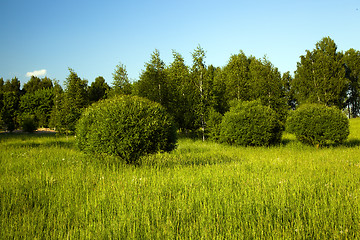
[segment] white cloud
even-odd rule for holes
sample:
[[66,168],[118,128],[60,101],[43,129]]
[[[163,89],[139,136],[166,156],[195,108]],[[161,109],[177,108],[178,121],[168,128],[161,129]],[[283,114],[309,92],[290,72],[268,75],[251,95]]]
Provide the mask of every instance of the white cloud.
[[47,72],[46,69],[41,69],[43,70],[36,70],[32,72],[27,72],[26,75],[28,77],[35,76],[37,77],[46,75]]

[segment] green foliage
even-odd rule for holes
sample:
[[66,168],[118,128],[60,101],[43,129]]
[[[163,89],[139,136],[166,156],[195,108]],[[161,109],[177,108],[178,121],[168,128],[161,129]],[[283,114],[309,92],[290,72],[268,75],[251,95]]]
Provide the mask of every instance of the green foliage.
[[170,151],[174,149],[176,144],[176,131],[172,119],[160,104],[138,97],[124,95],[101,101],[90,106],[82,115],[77,125],[76,133],[77,144],[80,149],[86,152],[93,153],[103,153],[118,156],[128,163],[136,163],[140,157],[146,154],[155,153],[161,151]]
[[4,123],[2,119],[2,117],[0,114],[0,130],[3,130],[4,128]]
[[194,111],[196,115],[197,120],[200,124],[202,135],[203,140],[205,140],[205,121],[206,107],[208,106],[207,99],[209,99],[211,82],[212,79],[206,77],[207,68],[205,64],[205,60],[206,56],[205,50],[199,45],[192,54],[193,64],[191,69],[191,73],[190,75],[192,83],[195,87],[195,92],[193,100]]
[[32,76],[28,82],[24,84],[23,89],[26,93],[33,93],[39,90],[46,89],[51,89],[53,88],[53,84],[50,78],[45,77],[41,79],[39,77],[33,76]]
[[74,133],[77,120],[79,119],[81,115],[83,110],[88,106],[87,80],[82,80],[77,74],[74,70],[69,68],[70,73],[65,82],[66,87],[61,105],[61,119],[59,131],[72,134]]
[[344,60],[347,72],[347,77],[349,80],[349,89],[348,94],[347,103],[351,117],[356,117],[359,115],[360,111],[360,51],[358,51],[354,49],[349,49],[344,55]]
[[38,125],[37,126],[37,121],[34,115],[25,114],[21,116],[21,121],[20,125],[23,131],[25,132],[32,133],[37,129]]
[[334,107],[328,107],[323,105],[317,104],[307,104],[303,105],[296,110],[291,113],[287,120],[287,131],[291,133],[295,134],[298,140],[304,143],[309,144],[316,146],[321,146],[325,144],[330,142],[335,143],[341,143],[345,141],[349,134],[349,120],[342,111]]
[[121,63],[119,63],[116,67],[115,71],[113,74],[112,90],[110,93],[111,97],[112,96],[120,94],[123,95],[123,94],[128,95],[132,93],[132,86],[128,78],[127,69],[126,71],[126,66]]
[[14,130],[18,127],[18,123],[19,105],[21,91],[20,90],[20,81],[16,77],[12,79],[4,81],[1,77],[0,80],[0,113],[2,121],[2,127],[10,132]]
[[6,80],[3,84],[2,89],[3,92],[13,92],[18,95],[20,95],[21,89],[20,91],[20,86],[21,84],[18,78],[16,77],[15,77],[10,80]]
[[289,71],[287,72],[285,72],[282,76],[282,83],[284,91],[284,97],[287,104],[288,109],[295,109],[297,105],[297,101],[295,97],[294,89],[292,87],[293,77],[291,76]]
[[264,57],[263,59],[253,59],[250,64],[249,68],[251,75],[250,79],[252,88],[252,100],[260,99],[261,103],[265,106],[267,106],[274,110],[278,115],[280,121],[285,124],[286,115],[288,108],[285,96],[285,90],[281,75],[277,68],[273,66],[269,60]]
[[209,139],[214,141],[218,141],[220,140],[221,130],[221,124],[223,117],[220,113],[213,109],[212,108],[208,114],[206,125],[207,124],[206,130],[206,134]]
[[229,110],[229,104],[226,98],[227,91],[226,86],[226,74],[224,70],[218,67],[217,72],[217,73],[214,78],[213,87],[213,104],[212,108],[213,108],[218,112],[222,114],[223,114]]
[[250,101],[252,92],[251,90],[251,86],[249,78],[250,73],[249,71],[249,67],[251,59],[246,56],[242,50],[240,53],[231,55],[231,56],[227,64],[224,68],[224,79],[226,79],[226,93],[227,99],[231,101],[231,100],[235,99],[237,100]]
[[107,93],[109,92],[110,88],[103,77],[101,76],[100,76],[96,78],[94,82],[93,81],[88,89],[89,100],[91,104],[92,103],[98,101],[107,97]]
[[190,82],[189,68],[185,64],[183,57],[177,52],[173,51],[173,62],[166,69],[166,75],[168,79],[168,83],[171,94],[171,100],[169,103],[168,111],[174,118],[180,130],[189,129],[197,129],[196,120],[195,122],[196,117],[193,106],[194,104],[195,86]]
[[1,111],[1,116],[6,130],[10,131],[11,132],[15,130],[17,128],[18,124],[17,120],[19,107],[19,96],[17,93],[10,91],[11,92],[7,92],[3,93],[3,107]]
[[49,122],[49,127],[53,128],[58,131],[59,130],[61,130],[63,125],[62,122],[63,117],[62,115],[62,111],[63,101],[64,95],[63,90],[60,84],[56,81],[54,81],[53,96],[54,94],[53,101],[53,107],[51,111]]
[[297,69],[295,73],[295,77],[293,82],[293,86],[296,96],[300,103],[315,103],[324,104],[328,106],[337,106],[340,110],[344,107],[346,96],[347,98],[348,82],[344,66],[343,54],[337,51],[337,47],[334,41],[331,38],[327,37],[316,43],[316,48],[312,51],[306,50],[306,54],[300,57],[301,61],[297,65]]
[[20,97],[20,109],[22,114],[33,115],[35,120],[39,126],[44,127],[48,127],[50,118],[51,111],[53,107],[54,103],[54,93],[53,89],[40,89],[33,92],[28,92]]
[[159,103],[168,110],[172,99],[169,94],[170,94],[168,81],[165,69],[166,67],[165,63],[160,59],[160,53],[157,49],[152,53],[150,61],[146,65],[146,69],[142,73],[138,82],[136,86],[136,94],[141,97],[143,97],[155,102]]
[[229,112],[225,113],[224,117],[221,124],[221,141],[231,144],[249,146],[266,146],[276,144],[280,142],[282,133],[280,121],[275,111],[268,107],[263,105],[258,101],[252,101],[248,102],[244,101],[233,101]]
[[261,59],[257,59],[253,56],[247,57],[242,51],[238,54],[232,55],[227,65],[225,66],[222,74],[225,81],[226,89],[226,94],[225,92],[226,99],[229,103],[233,100],[251,101],[260,99],[261,103],[265,106],[271,107],[279,115],[279,119],[283,122],[285,122],[286,114],[287,110],[286,91],[284,83],[280,73],[277,68],[272,65],[270,61],[265,58]]

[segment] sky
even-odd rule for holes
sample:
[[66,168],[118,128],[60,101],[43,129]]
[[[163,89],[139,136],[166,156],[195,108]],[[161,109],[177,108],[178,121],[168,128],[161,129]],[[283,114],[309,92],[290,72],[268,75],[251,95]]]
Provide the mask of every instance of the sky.
[[183,56],[187,65],[192,66],[191,53],[200,45],[206,52],[206,64],[221,67],[225,66],[232,54],[237,54],[242,50],[248,56],[252,55],[259,59],[265,56],[282,73],[289,71],[293,74],[301,55],[315,48],[315,44],[323,38],[329,36],[336,42],[339,52],[353,48],[360,51],[360,0],[285,0],[281,1],[257,0],[223,0],[219,1],[205,0],[128,0],[102,0],[96,1],[84,0],[0,0],[0,76],[7,80],[16,76],[23,84],[29,80],[31,75],[45,76],[63,83],[69,74],[68,68],[72,68],[81,78],[89,81],[89,85],[99,76],[103,76],[108,84],[112,84],[112,74],[119,63],[125,65],[130,79],[136,82],[154,50],[158,49],[162,60],[169,66],[172,61],[172,51],[174,50]]

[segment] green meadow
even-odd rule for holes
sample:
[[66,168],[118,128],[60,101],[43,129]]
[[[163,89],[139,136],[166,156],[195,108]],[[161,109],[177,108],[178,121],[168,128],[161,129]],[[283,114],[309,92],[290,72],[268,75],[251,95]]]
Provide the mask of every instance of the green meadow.
[[75,149],[75,138],[48,134],[0,134],[0,239],[360,239],[360,119],[351,119],[351,133],[346,143],[340,146],[329,146],[318,149],[299,143],[294,136],[284,133],[282,145],[271,147],[236,147],[184,138],[179,138],[177,149],[170,153],[160,153],[142,158],[142,163],[137,166],[124,164],[114,157],[87,155]]

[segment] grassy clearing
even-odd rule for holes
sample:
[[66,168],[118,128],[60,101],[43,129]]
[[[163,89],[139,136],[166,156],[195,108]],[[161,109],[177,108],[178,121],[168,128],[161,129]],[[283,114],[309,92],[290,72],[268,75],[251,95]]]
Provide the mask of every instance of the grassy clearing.
[[285,134],[282,146],[268,148],[232,147],[213,143],[181,139],[178,148],[172,153],[155,155],[144,158],[141,166],[128,166],[117,162],[116,158],[88,156],[73,147],[74,139],[52,135],[0,134],[0,238],[35,238],[50,239],[63,238],[100,239],[104,238],[135,239],[227,239],[235,238],[280,239],[358,239],[360,235],[360,119],[351,120],[351,134],[347,143],[343,146],[318,149],[300,144],[290,135]]

